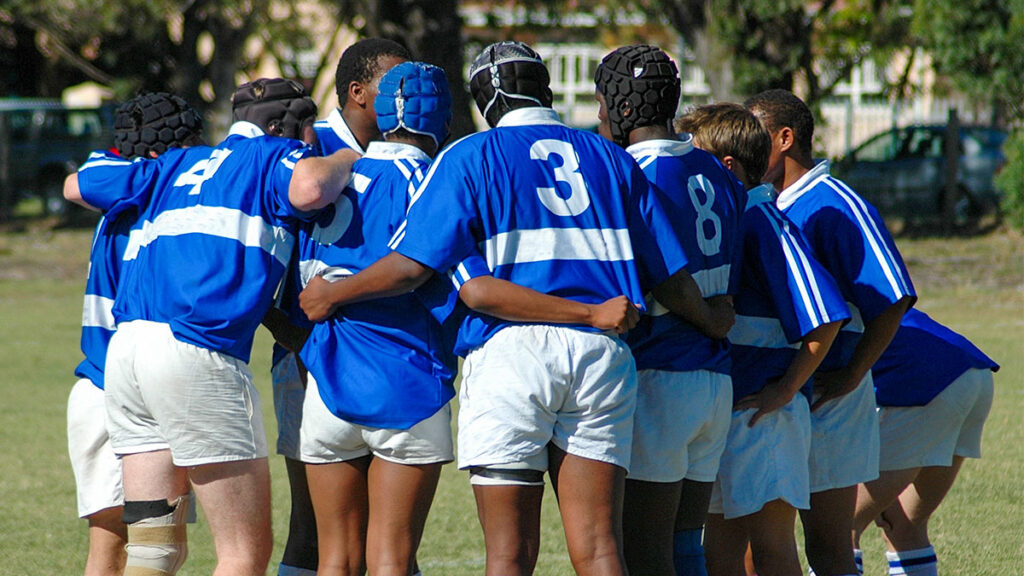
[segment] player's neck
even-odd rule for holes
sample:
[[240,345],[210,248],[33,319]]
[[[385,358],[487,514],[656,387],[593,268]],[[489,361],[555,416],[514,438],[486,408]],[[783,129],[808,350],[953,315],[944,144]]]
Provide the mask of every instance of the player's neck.
[[366,150],[370,142],[382,139],[374,117],[372,122],[367,119],[364,110],[357,105],[342,107],[340,112],[344,121],[362,149]]
[[628,136],[628,146],[642,142],[653,140],[666,140],[675,139],[675,134],[670,130],[668,126],[644,126],[631,130]]
[[785,167],[782,177],[779,181],[773,183],[778,191],[782,191],[796,182],[813,168],[813,160],[809,157],[787,155],[784,159]]

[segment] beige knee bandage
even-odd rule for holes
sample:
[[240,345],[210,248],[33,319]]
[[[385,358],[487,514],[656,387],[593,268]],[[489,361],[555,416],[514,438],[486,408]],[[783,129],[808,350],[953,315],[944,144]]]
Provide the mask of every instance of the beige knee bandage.
[[173,576],[183,564],[187,556],[187,542],[186,521],[190,508],[189,495],[179,497],[175,505],[174,511],[166,515],[142,520],[128,525],[127,563],[124,576]]

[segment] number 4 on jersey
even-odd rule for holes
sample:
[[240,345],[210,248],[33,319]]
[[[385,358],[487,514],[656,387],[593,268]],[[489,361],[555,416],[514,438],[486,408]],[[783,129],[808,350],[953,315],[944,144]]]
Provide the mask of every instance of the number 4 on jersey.
[[187,193],[190,195],[198,195],[201,191],[202,184],[213,176],[227,157],[231,154],[231,150],[225,149],[215,149],[209,158],[198,161],[188,170],[177,178],[173,187],[187,186],[192,185],[192,189]]

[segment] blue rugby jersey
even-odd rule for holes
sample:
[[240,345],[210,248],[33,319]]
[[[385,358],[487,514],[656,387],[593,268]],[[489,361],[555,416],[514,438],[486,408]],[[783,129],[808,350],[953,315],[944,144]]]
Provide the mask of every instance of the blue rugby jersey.
[[[323,401],[330,411],[346,421],[373,427],[406,429],[437,412],[454,394],[453,380],[457,368],[455,355],[445,343],[441,327],[414,292],[403,295],[351,304],[325,322],[316,323],[300,356],[317,383]],[[390,240],[405,220],[408,204],[431,159],[419,148],[399,143],[372,142],[363,158],[355,163],[352,180],[335,203],[331,221],[313,226],[309,240],[315,248],[311,259],[302,263],[303,271],[328,277],[356,274],[390,252]],[[433,282],[448,283],[435,276]]]
[[[728,336],[733,364],[732,375],[734,402],[763,389],[768,382],[782,376],[788,369],[807,334],[822,325],[850,319],[848,308],[838,286],[828,273],[814,258],[798,230],[772,203],[770,184],[749,190],[746,208],[741,221],[737,260],[740,269],[738,287],[734,299],[736,322]],[[811,385],[809,381],[802,391],[809,397]]]
[[216,147],[204,146],[169,150],[155,160],[116,161],[93,156],[79,170],[79,185],[84,199],[112,218],[127,210],[138,210],[138,219],[131,232],[123,260],[133,262],[123,272],[112,314],[117,322],[145,320],[168,323],[177,339],[248,361],[255,331],[269,306],[291,255],[298,218],[306,217],[289,204],[288,189],[295,163],[313,151],[299,141],[263,135],[257,126],[242,122],[234,124],[228,137]]
[[[291,261],[283,279],[274,305],[285,312],[292,324],[310,330],[313,324],[305,315],[299,304],[298,296],[304,285],[300,270],[300,261],[312,254],[314,248],[305,244],[303,237],[308,238],[308,234],[299,234]],[[316,150],[320,156],[327,156],[343,149],[351,149],[361,154],[365,152],[343,119],[339,109],[335,108],[328,117],[314,122],[314,128],[317,138]],[[272,366],[276,364],[286,357],[289,351],[275,342],[273,347]],[[301,223],[302,228],[313,225],[309,223]],[[321,213],[320,218],[327,218],[331,215]]]
[[366,152],[361,146],[342,116],[340,109],[336,108],[325,118],[316,121],[313,127],[318,140],[317,149],[321,156],[326,156],[343,149],[352,149],[362,155]]
[[872,372],[876,393],[876,401],[879,406],[922,406],[927,404],[964,373],[973,368],[999,370],[999,365],[964,337],[937,322],[922,312],[912,309],[906,313],[892,342],[873,367]]
[[[567,128],[552,109],[536,107],[515,110],[505,115],[495,129],[468,136],[448,147],[437,157],[411,204],[404,235],[395,250],[443,274],[477,251],[493,275],[547,294],[594,304],[622,294],[641,304],[645,293],[686,264],[682,247],[672,239],[672,230],[660,199],[630,155],[596,134]],[[460,329],[456,352],[463,356],[510,322],[470,311]]]
[[828,161],[822,161],[801,178],[779,194],[776,203],[789,220],[798,226],[816,258],[835,279],[850,309],[851,321],[842,328],[821,366],[822,370],[839,369],[847,364],[867,322],[904,297],[909,296],[916,301],[916,294],[903,260],[876,209],[861,198],[842,182],[830,175]]
[[[130,227],[134,220],[129,213],[112,221],[102,217],[95,231],[91,248],[89,268],[83,305],[81,347],[85,357],[74,371],[79,378],[87,378],[100,389],[104,389],[104,375],[106,355],[109,342],[116,329],[112,311],[117,291],[118,282],[123,264],[122,258],[128,243]],[[113,160],[120,157],[110,155]]]
[[[711,153],[693,147],[691,134],[683,134],[680,140],[651,140],[629,146],[627,150],[637,161],[647,178],[673,204],[672,232],[685,249],[686,268],[699,286],[704,297],[726,294],[729,288],[732,258],[739,226],[740,210],[736,203],[742,195],[742,187]],[[692,325],[659,304],[649,301],[648,313],[628,336],[638,368],[677,371],[707,370],[725,374],[730,373],[730,358],[726,341],[710,339]]]

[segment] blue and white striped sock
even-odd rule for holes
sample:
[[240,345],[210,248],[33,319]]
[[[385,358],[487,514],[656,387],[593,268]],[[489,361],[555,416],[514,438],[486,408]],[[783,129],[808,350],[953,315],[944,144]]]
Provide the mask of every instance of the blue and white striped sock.
[[889,576],[937,576],[937,557],[933,547],[929,547],[915,550],[896,552],[885,552],[889,563]]
[[863,558],[863,554],[862,550],[858,548],[854,548],[854,558],[855,562],[858,572],[858,574],[862,576],[864,573]]

